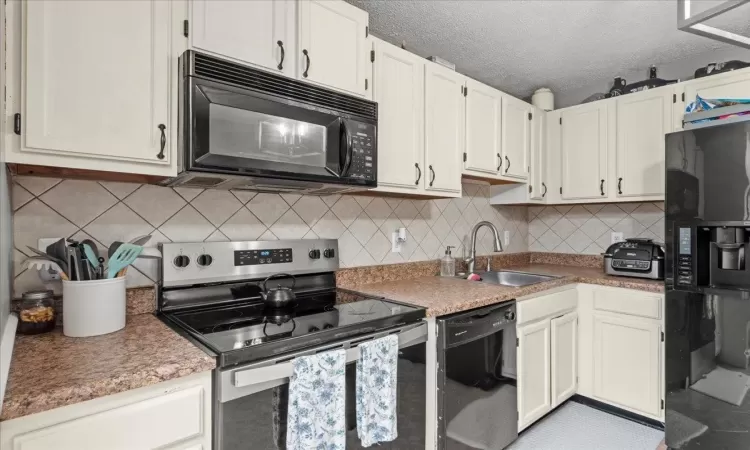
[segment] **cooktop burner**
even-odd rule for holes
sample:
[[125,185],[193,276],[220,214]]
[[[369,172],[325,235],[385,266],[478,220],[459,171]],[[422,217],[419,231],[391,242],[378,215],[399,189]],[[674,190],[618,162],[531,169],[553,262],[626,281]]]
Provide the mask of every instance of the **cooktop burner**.
[[[170,313],[170,318],[189,331],[217,353],[226,353],[241,350],[252,350],[251,360],[269,356],[381,328],[390,325],[391,318],[399,318],[410,312],[417,313],[421,318],[424,314],[421,309],[340,289],[297,295],[296,303],[287,308],[268,308],[260,301],[252,301],[247,303]],[[260,350],[264,345],[284,340],[284,346]]]
[[[216,356],[220,368],[251,362],[321,346],[387,331],[391,328],[420,321],[425,317],[425,309],[336,288],[336,272],[339,268],[337,241],[328,239],[300,240],[174,243],[161,244],[161,279],[158,298],[158,312],[165,321],[185,331],[207,351]],[[295,300],[288,308],[270,308],[263,303],[263,296],[273,289],[287,289],[294,293]]]

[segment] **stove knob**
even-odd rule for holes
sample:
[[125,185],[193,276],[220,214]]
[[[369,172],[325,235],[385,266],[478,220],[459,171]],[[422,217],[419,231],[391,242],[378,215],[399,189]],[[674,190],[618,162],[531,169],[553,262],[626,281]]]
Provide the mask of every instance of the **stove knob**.
[[331,324],[326,323],[323,328],[326,329],[331,329],[335,327]]
[[200,266],[206,267],[211,265],[213,261],[213,259],[211,255],[205,254],[203,254],[197,257],[197,264]]
[[312,259],[319,259],[320,257],[320,250],[314,249],[309,251],[309,257]]
[[516,313],[513,311],[506,311],[504,315],[504,318],[507,320],[512,321],[516,319]]
[[177,268],[184,268],[188,266],[190,262],[190,258],[188,256],[184,255],[179,255],[174,258],[173,263]]
[[308,330],[309,333],[317,332],[321,330],[319,328],[315,326],[311,326]]
[[331,248],[329,249],[325,249],[323,253],[323,256],[326,258],[333,258],[335,255],[335,250]]

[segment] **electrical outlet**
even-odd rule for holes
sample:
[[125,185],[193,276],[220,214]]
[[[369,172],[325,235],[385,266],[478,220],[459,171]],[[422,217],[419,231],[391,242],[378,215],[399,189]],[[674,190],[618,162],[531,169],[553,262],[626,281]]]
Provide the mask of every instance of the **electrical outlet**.
[[402,244],[405,239],[400,238],[400,234],[398,230],[393,232],[392,233],[391,239],[392,245],[391,252],[394,253],[399,253],[401,252]]
[[613,244],[615,243],[624,241],[623,233],[621,232],[612,232],[611,235],[611,243]]
[[503,238],[503,242],[504,246],[508,246],[509,244],[510,238],[510,234],[508,230],[505,230],[504,233]]

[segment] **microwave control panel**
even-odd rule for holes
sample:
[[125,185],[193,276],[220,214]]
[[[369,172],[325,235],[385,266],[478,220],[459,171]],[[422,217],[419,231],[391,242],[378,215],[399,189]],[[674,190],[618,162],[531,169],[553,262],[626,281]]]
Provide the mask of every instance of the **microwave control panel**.
[[351,128],[352,150],[352,159],[349,171],[347,176],[353,178],[360,178],[368,180],[375,180],[377,176],[376,169],[377,165],[376,152],[376,127],[373,125],[359,122],[355,122]]

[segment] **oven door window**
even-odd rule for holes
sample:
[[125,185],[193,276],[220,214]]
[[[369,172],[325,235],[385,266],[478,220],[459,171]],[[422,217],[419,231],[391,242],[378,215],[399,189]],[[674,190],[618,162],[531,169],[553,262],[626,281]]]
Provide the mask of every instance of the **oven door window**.
[[260,174],[293,175],[308,175],[327,178],[340,176],[349,152],[345,129],[342,119],[335,115],[311,109],[301,104],[203,81],[198,82],[191,80],[192,110],[190,155],[194,167],[214,168]]
[[[220,422],[216,432],[220,434],[219,450],[255,449],[272,450],[287,450],[286,442],[288,403],[288,382],[275,387],[220,404]],[[398,412],[397,422],[398,437],[395,441],[378,444],[377,449],[401,450],[425,448],[426,382],[425,343],[399,349],[397,392]],[[364,450],[358,437],[356,427],[356,367],[354,363],[349,363],[346,370],[346,450]]]

